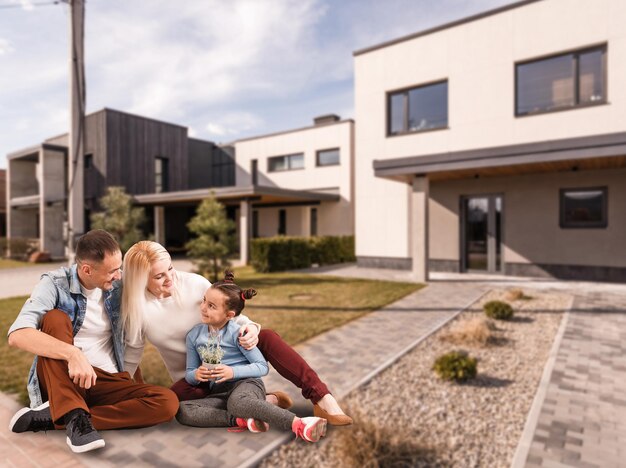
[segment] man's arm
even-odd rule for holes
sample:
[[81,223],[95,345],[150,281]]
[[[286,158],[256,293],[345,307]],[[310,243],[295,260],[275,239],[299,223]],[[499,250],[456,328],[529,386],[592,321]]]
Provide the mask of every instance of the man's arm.
[[68,369],[70,378],[82,388],[88,389],[96,383],[96,375],[92,366],[79,348],[59,340],[34,328],[23,328],[13,331],[8,338],[8,344],[13,347],[24,350],[37,355],[53,359],[64,360],[68,362]]
[[57,293],[56,287],[49,277],[43,276],[22,308],[15,321],[9,330],[8,345],[44,357],[55,359],[62,359],[68,362],[69,374],[75,384],[79,384],[81,388],[90,388],[96,382],[96,373],[80,349],[44,333],[39,330],[41,321],[46,313],[56,307]]

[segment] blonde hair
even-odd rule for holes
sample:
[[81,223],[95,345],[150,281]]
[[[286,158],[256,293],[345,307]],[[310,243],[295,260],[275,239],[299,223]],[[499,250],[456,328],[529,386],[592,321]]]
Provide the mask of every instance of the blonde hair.
[[[153,263],[171,258],[165,247],[156,242],[150,241],[140,241],[132,246],[125,254],[123,262],[123,286],[121,310],[122,322],[127,341],[142,340],[143,320],[143,312],[146,306],[146,293],[151,268]],[[174,279],[174,287],[171,292],[176,302],[180,303],[178,288],[178,279],[177,275]]]

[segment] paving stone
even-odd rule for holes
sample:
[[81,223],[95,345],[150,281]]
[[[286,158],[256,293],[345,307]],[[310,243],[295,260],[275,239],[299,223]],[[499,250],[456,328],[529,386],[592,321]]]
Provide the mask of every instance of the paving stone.
[[[626,465],[626,458],[620,454],[622,449],[626,455],[626,403],[623,393],[623,384],[626,380],[626,366],[623,362],[626,351],[626,295],[619,293],[603,297],[596,295],[580,295],[576,297],[573,308],[568,320],[551,376],[544,403],[541,408],[534,440],[541,440],[542,435],[546,441],[545,445],[532,443],[528,453],[527,466],[541,459],[543,467],[556,467],[563,464],[588,468]],[[608,304],[612,307],[610,314],[604,311]]]

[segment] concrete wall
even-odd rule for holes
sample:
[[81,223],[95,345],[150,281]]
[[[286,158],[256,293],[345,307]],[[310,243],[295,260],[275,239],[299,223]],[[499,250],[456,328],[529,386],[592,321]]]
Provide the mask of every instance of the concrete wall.
[[[430,189],[430,223],[429,238],[431,259],[459,261],[460,257],[460,242],[459,201],[461,196],[487,194],[503,194],[503,254],[505,263],[515,263],[623,267],[626,263],[626,250],[621,247],[626,239],[626,169],[608,169],[603,170],[537,174],[512,177],[460,180],[432,183]],[[582,188],[608,186],[608,227],[604,229],[562,229],[559,225],[559,189]]]
[[[335,187],[339,188],[341,198],[339,202],[324,202],[318,205],[318,235],[349,235],[354,233],[353,214],[353,187],[351,169],[353,162],[353,131],[354,125],[352,121],[340,121],[340,122],[315,126],[300,130],[265,136],[234,142],[237,168],[236,169],[236,185],[243,186],[252,184],[250,171],[252,159],[258,160],[258,184],[297,190],[318,190]],[[308,235],[309,218],[309,207],[287,207],[287,235]],[[268,158],[296,153],[304,153],[304,169],[275,172],[268,172]],[[259,233],[262,237],[276,235],[278,223],[278,208],[255,207],[259,212]],[[316,151],[333,148],[340,148],[340,165],[316,167]]]
[[[626,2],[619,0],[546,0],[517,8],[355,56],[355,101],[356,139],[355,178],[356,190],[356,248],[357,256],[408,257],[410,253],[409,232],[409,189],[405,184],[373,177],[372,161],[403,157],[618,132],[626,130],[626,87],[620,85],[626,82]],[[515,62],[605,43],[607,47],[608,77],[608,104],[574,110],[516,118],[514,106],[514,76]],[[397,136],[386,137],[386,92],[444,79],[448,79],[448,129]]]
[[39,214],[40,212],[40,249],[49,252],[55,258],[65,257],[65,243],[63,237],[63,231],[65,196],[65,153],[48,149],[42,151],[42,160],[41,164],[43,177],[40,184],[41,190]]

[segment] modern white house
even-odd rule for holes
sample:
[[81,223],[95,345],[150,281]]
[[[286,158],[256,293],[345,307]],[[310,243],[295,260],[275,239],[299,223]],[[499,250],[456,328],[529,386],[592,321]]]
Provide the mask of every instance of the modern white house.
[[354,146],[354,121],[341,119],[335,115],[316,117],[313,126],[266,135],[238,140],[232,143],[237,162],[236,186],[254,186],[275,187],[336,195],[336,200],[311,200],[271,203],[258,203],[252,206],[252,237],[265,237],[277,235],[305,236],[326,235],[354,235],[353,174]]
[[429,271],[481,272],[619,281],[626,281],[626,125],[626,3],[622,0],[528,0],[355,52],[355,221],[356,253],[359,265],[412,269],[417,280],[427,279]]
[[[526,0],[354,52],[355,94],[355,119],[342,120],[333,114],[316,118],[311,126],[238,140],[223,146],[189,137],[186,127],[108,109],[87,116],[85,167],[87,215],[97,208],[97,200],[107,185],[123,185],[147,211],[156,239],[173,249],[183,246],[189,235],[185,226],[201,200],[213,192],[238,222],[241,259],[247,262],[249,238],[279,235],[355,235],[357,265],[413,270],[415,280],[427,280],[430,271],[475,272],[617,281],[626,280],[626,104],[626,0]],[[9,155],[7,208],[9,236],[39,237],[41,247],[62,255],[62,223],[65,200],[66,135]]]

